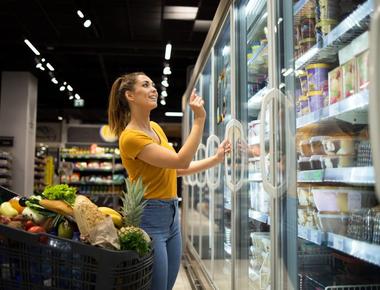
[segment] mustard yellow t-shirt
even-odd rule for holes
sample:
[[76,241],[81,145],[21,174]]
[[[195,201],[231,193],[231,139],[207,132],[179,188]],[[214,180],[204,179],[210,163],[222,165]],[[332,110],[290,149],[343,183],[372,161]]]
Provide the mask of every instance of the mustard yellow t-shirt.
[[[177,197],[177,176],[176,169],[162,168],[153,166],[138,159],[136,157],[146,145],[157,142],[143,131],[126,128],[121,134],[119,140],[119,145],[122,162],[128,173],[130,180],[134,181],[141,176],[143,183],[147,188],[145,193],[144,198],[149,199],[172,199]],[[150,123],[152,128],[158,136],[160,140],[158,144],[170,150],[175,151],[173,147],[168,143],[168,139],[160,126],[156,123],[151,121]]]

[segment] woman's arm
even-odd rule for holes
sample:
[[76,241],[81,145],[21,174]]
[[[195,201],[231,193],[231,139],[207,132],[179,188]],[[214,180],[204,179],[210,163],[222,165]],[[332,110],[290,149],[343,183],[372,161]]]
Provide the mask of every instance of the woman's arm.
[[226,154],[230,153],[231,149],[231,146],[229,141],[228,140],[224,140],[219,146],[217,151],[215,155],[211,157],[201,160],[193,161],[191,162],[189,167],[185,169],[177,169],[177,177],[194,174],[208,169],[224,161],[224,158]]
[[194,114],[194,122],[190,133],[185,143],[179,151],[178,153],[172,151],[154,143],[146,145],[137,156],[137,158],[147,163],[157,167],[166,168],[181,169],[188,168],[195,154],[201,139],[204,127],[206,113],[203,106],[205,101],[193,91],[192,95],[191,95],[189,104]]

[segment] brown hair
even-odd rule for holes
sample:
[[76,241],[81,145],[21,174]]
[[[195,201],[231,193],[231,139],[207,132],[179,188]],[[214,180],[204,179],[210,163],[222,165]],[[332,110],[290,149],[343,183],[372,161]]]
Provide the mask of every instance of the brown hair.
[[116,79],[113,84],[109,95],[108,116],[108,121],[111,131],[119,137],[120,135],[127,125],[130,120],[130,116],[131,114],[129,105],[127,100],[125,96],[125,91],[133,91],[137,80],[137,76],[146,74],[142,72],[135,72],[127,74],[121,76]]

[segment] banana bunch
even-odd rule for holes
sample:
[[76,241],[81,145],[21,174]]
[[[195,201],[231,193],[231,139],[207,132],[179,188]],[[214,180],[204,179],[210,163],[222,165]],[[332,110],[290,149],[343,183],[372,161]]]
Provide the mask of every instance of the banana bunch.
[[122,226],[122,216],[115,210],[111,208],[107,207],[98,207],[98,210],[104,214],[105,215],[110,215],[115,226],[119,228]]

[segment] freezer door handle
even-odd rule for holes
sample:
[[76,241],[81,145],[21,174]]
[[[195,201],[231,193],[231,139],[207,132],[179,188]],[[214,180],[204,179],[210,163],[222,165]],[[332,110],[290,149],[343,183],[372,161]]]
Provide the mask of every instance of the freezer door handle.
[[[197,160],[201,160],[205,159],[206,155],[206,146],[202,143],[200,143],[197,152]],[[197,185],[200,187],[204,187],[206,184],[206,176],[204,171],[197,173]]]
[[[380,142],[380,133],[378,127],[380,123],[379,113],[380,109],[380,104],[379,100],[380,96],[380,84],[379,80],[380,74],[380,59],[378,55],[380,47],[380,28],[379,30],[380,22],[380,1],[375,1],[375,6],[376,4],[371,22],[370,33],[370,58],[371,62],[370,69],[370,83],[369,106],[369,120],[370,138],[372,150],[373,162],[376,177],[380,176],[380,157],[379,153],[380,147],[379,140]],[[380,180],[376,180],[376,194],[379,201],[380,201]]]
[[[271,196],[276,196],[276,188],[273,184],[273,180],[274,170],[271,160],[267,162],[266,158],[267,158],[266,150],[265,137],[266,133],[270,134],[269,135],[269,152],[268,157],[273,159],[273,147],[274,141],[273,124],[273,103],[276,97],[276,90],[273,88],[267,92],[263,98],[261,107],[260,128],[260,160],[262,176],[263,187],[266,192]],[[272,104],[272,107],[269,107],[269,119],[270,129],[268,133],[265,129],[266,121],[266,112],[269,104]],[[268,172],[266,169],[269,162]],[[268,175],[270,180],[268,182]]]
[[[210,189],[216,189],[219,185],[220,184],[221,168],[222,166],[220,162],[216,167],[209,168],[206,172],[206,180],[207,184]],[[220,144],[220,139],[215,135],[210,135],[207,140],[206,145],[206,154],[207,158],[208,158],[214,155]],[[215,179],[215,170],[217,170],[216,172],[217,174]]]

